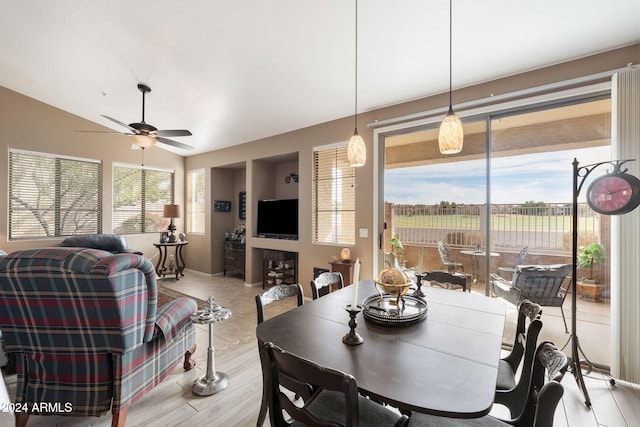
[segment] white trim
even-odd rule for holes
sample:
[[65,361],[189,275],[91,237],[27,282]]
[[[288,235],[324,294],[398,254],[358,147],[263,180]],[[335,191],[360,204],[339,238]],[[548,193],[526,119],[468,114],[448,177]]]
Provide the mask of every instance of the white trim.
[[[614,70],[604,72],[540,86],[488,97],[453,105],[457,115],[461,117],[469,115],[462,111],[471,108],[475,108],[481,105],[490,104],[495,106],[498,102],[510,100],[514,102],[525,100],[544,92],[555,93],[561,92],[560,89],[572,86],[577,86],[578,88],[594,86],[591,82],[607,79],[606,83],[610,84],[612,76],[621,71],[626,70],[640,69],[640,65],[636,64]],[[410,121],[434,115],[442,115],[448,111],[448,106],[423,112],[420,112],[374,122],[367,124],[367,126],[372,128]]]
[[101,164],[103,160],[90,159],[78,157],[62,155],[58,154],[33,151],[25,150],[21,149],[9,148],[9,153],[15,153],[36,156],[55,159],[59,159],[79,161],[90,163]]

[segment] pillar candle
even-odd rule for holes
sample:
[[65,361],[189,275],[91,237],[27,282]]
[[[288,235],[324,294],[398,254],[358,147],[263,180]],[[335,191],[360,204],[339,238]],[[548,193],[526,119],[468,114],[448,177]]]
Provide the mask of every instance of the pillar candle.
[[353,289],[353,297],[351,306],[352,310],[355,310],[358,304],[357,303],[357,299],[358,299],[357,295],[359,276],[360,264],[359,257],[355,262],[354,266]]

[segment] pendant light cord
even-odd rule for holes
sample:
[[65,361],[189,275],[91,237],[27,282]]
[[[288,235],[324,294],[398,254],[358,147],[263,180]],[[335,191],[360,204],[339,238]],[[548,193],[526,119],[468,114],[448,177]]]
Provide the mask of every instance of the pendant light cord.
[[449,73],[450,80],[449,101],[449,106],[450,112],[452,109],[452,0],[450,0],[450,15],[449,20],[450,18],[449,39],[449,48],[450,52],[449,64],[450,68]]
[[355,93],[354,100],[355,98],[354,106],[355,134],[357,134],[357,116],[358,94],[358,2],[359,1],[355,0],[355,86]]

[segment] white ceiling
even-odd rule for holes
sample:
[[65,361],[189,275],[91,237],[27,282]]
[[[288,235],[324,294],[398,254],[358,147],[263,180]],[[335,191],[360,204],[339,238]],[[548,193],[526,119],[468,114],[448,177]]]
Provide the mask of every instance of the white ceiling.
[[[352,115],[354,110],[355,1],[341,0],[188,0],[0,0],[0,85],[118,131],[125,130],[99,116],[105,114],[127,123],[141,120],[141,95],[136,86],[143,81],[153,90],[146,98],[146,122],[162,129],[188,128],[194,136],[174,139],[196,147],[194,151],[170,150],[188,156]],[[640,0],[454,0],[453,5],[453,89],[640,42]],[[360,0],[358,7],[358,110],[362,112],[446,91],[449,83],[448,23],[449,2],[445,0]]]

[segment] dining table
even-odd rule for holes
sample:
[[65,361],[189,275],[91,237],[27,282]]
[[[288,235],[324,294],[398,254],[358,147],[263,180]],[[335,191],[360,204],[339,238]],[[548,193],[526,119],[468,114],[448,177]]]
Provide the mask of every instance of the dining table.
[[[475,418],[488,414],[492,407],[500,357],[506,310],[503,302],[482,295],[439,288],[422,289],[427,308],[425,317],[418,321],[386,324],[365,319],[362,312],[357,315],[355,331],[364,339],[358,346],[343,343],[343,335],[350,333],[348,309],[353,301],[353,293],[356,287],[352,285],[330,293],[263,322],[257,326],[256,333],[259,342],[271,342],[284,350],[312,361],[319,365],[339,370],[354,376],[361,394],[400,409],[456,418]],[[357,301],[361,302],[379,294],[378,288],[373,280],[361,280],[357,287]]]

